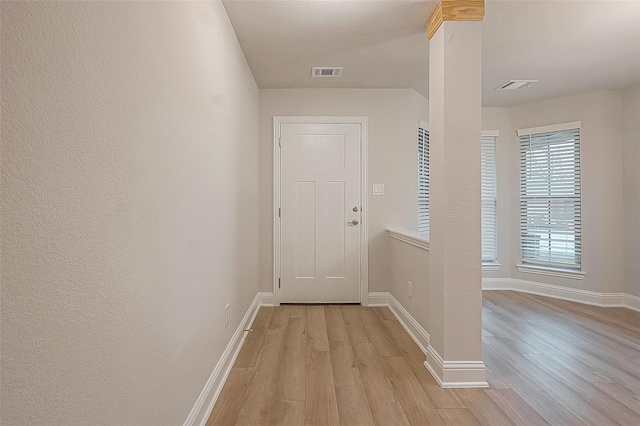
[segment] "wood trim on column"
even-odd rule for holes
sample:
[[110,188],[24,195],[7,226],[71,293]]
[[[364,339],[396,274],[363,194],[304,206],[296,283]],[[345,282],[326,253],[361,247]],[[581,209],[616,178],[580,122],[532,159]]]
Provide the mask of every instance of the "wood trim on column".
[[444,21],[482,21],[485,14],[485,0],[441,0],[429,19],[427,25],[427,38],[430,40]]

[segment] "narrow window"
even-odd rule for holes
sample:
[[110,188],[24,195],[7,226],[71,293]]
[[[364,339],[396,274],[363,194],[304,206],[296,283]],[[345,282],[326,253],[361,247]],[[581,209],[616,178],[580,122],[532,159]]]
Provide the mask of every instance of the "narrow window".
[[581,270],[581,188],[580,165],[580,122],[543,128],[528,129],[518,131],[520,143],[520,207],[521,249],[522,263],[555,268]]
[[497,132],[483,132],[481,139],[481,216],[482,252],[482,260],[483,264],[493,264],[497,263],[497,243],[496,220],[497,193],[496,188],[496,152]]
[[418,229],[419,233],[429,235],[429,133],[425,123],[420,122],[418,129]]

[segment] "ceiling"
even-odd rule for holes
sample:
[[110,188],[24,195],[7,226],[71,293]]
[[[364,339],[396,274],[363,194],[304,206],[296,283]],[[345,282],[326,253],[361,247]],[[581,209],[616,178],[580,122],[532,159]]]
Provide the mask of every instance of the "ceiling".
[[[258,86],[262,88],[411,88],[428,98],[428,42],[425,34],[426,22],[436,5],[437,1],[370,1],[272,1],[222,0]],[[640,0],[563,1],[521,0],[487,0],[482,39],[482,88],[483,106],[505,107],[603,89],[620,89],[640,82]],[[339,78],[311,78],[312,66],[344,66],[343,76]],[[494,91],[495,87],[511,79],[532,79],[541,81],[529,88],[510,91]]]

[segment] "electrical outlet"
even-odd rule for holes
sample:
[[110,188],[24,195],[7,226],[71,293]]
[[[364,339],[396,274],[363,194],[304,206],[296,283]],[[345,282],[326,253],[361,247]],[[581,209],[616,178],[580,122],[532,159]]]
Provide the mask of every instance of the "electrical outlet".
[[411,282],[408,281],[408,297],[412,298],[412,286],[413,286]]
[[227,304],[225,307],[225,326],[229,325],[228,324],[229,319],[228,316],[230,304]]

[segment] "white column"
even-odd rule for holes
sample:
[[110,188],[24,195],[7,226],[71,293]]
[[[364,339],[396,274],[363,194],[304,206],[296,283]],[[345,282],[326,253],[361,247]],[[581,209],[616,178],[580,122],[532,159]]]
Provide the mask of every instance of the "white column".
[[430,188],[429,330],[431,339],[425,364],[443,387],[486,387],[485,368],[482,358],[481,220],[480,195],[481,80],[481,22],[444,21],[430,40],[429,74]]

